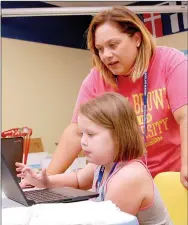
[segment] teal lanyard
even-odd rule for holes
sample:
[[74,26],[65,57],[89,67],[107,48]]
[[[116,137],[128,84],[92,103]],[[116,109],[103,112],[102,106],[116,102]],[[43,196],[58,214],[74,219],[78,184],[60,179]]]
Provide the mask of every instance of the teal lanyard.
[[149,73],[145,72],[143,78],[143,87],[144,91],[143,96],[143,116],[144,132],[144,140],[146,144],[147,129],[147,103],[148,87],[148,74]]
[[[148,87],[148,72],[146,71],[143,76],[143,117],[144,133],[144,140],[146,144],[147,128],[147,103]],[[115,75],[116,84],[118,85],[118,77],[119,76]]]
[[[105,169],[105,168],[106,167],[102,166],[101,165],[98,177],[96,184],[97,193],[98,191],[99,193],[99,188],[100,188],[103,176]],[[115,163],[114,164],[106,180],[107,180],[114,171],[117,164],[117,162]],[[104,201],[104,184],[102,188],[101,195],[102,201]]]

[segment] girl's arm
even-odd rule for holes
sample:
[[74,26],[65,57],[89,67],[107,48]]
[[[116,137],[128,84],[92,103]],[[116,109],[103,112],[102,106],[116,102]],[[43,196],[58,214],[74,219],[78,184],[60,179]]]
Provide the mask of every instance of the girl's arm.
[[140,208],[144,201],[145,197],[145,193],[149,193],[147,194],[152,196],[151,197],[152,199],[153,193],[152,178],[146,170],[141,164],[137,162],[134,162],[129,165],[123,168],[113,176],[107,185],[107,192],[106,190],[105,200],[111,200],[121,211],[135,215],[137,214]]
[[47,187],[49,188],[60,187],[64,186],[69,187],[78,188],[83,190],[87,190],[91,188],[92,186],[94,176],[94,172],[96,167],[96,165],[90,163],[88,164],[87,164],[85,168],[81,169],[76,172],[67,173],[54,175],[48,176],[49,179]]
[[84,189],[86,190],[91,188],[94,176],[94,172],[96,167],[96,165],[92,164],[89,163],[86,167],[75,172],[61,174],[53,175],[47,175],[46,170],[42,170],[42,171],[39,175],[33,172],[33,170],[22,163],[16,163],[17,168],[16,170],[20,173],[16,176],[20,177],[24,178],[24,179],[27,183],[39,188],[45,188],[66,187],[70,187]]

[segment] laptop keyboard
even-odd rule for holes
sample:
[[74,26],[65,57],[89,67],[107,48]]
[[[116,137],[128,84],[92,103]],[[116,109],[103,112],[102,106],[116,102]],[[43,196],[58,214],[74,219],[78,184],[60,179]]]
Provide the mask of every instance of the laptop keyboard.
[[33,200],[37,203],[44,202],[51,202],[59,200],[63,200],[65,198],[70,198],[74,196],[68,196],[61,194],[55,193],[47,189],[40,189],[42,190],[26,191],[24,193],[27,199],[32,200]]

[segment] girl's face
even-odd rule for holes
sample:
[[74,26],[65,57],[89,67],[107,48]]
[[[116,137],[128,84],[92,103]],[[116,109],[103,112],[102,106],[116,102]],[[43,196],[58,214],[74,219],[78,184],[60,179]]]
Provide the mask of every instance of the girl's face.
[[78,117],[78,125],[81,131],[82,135],[81,142],[81,146],[84,152],[87,159],[90,163],[93,163],[99,165],[106,165],[113,162],[114,156],[114,152],[115,146],[114,148],[114,143],[111,131],[93,122],[85,116],[81,114]]
[[97,27],[95,34],[95,47],[97,48],[99,56],[101,60],[110,71],[115,75],[126,75],[134,66],[138,51],[138,47],[139,47],[141,42],[141,38],[140,33],[136,33],[131,37],[126,33],[122,33],[119,28],[118,26],[119,25],[114,22],[107,22]]

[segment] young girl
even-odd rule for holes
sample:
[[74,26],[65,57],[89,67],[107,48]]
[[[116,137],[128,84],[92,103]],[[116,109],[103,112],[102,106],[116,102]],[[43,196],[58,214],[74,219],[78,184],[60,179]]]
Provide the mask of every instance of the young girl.
[[110,200],[118,206],[123,211],[137,216],[140,224],[149,225],[160,224],[167,225],[171,224],[167,211],[155,186],[152,178],[146,167],[140,159],[145,153],[145,149],[142,135],[139,129],[136,116],[133,109],[125,98],[119,94],[115,93],[107,93],[80,106],[80,112],[78,118],[78,124],[82,134],[81,143],[82,148],[89,162],[85,168],[69,174],[60,174],[48,176],[44,169],[39,177],[33,173],[31,169],[21,163],[16,163],[18,173],[18,176],[23,178],[30,184],[40,188],[50,188],[68,186],[87,190],[91,188],[95,191],[99,192],[99,197],[95,200],[99,201]]

